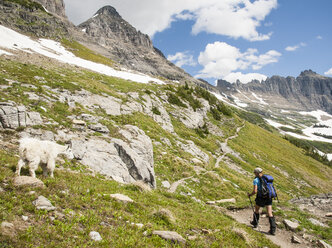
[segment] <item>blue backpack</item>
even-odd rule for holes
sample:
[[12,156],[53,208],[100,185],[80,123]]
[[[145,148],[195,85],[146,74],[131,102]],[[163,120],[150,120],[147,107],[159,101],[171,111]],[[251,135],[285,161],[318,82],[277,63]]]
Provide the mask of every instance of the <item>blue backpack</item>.
[[275,189],[273,185],[273,182],[274,178],[272,176],[268,175],[263,175],[260,179],[262,187],[261,196],[264,198],[274,198],[274,200],[277,196],[276,190]]

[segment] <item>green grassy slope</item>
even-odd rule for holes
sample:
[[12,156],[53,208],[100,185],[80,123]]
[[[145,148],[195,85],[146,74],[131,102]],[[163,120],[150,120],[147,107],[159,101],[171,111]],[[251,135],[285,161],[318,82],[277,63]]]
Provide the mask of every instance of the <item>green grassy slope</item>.
[[[173,145],[169,147],[154,145],[154,158],[158,189],[152,192],[142,192],[134,185],[124,185],[108,180],[99,175],[95,177],[88,174],[86,169],[75,161],[67,161],[63,166],[78,173],[69,173],[57,168],[54,179],[42,178],[39,170],[37,175],[47,186],[43,189],[15,188],[12,183],[17,160],[15,147],[1,146],[0,153],[0,185],[4,190],[0,195],[0,221],[8,221],[23,226],[13,237],[0,235],[1,247],[135,247],[176,247],[181,245],[165,241],[151,234],[153,230],[173,230],[185,237],[199,233],[196,240],[186,242],[186,247],[276,247],[261,235],[244,226],[237,223],[213,207],[205,204],[206,201],[235,197],[237,203],[221,205],[223,207],[241,208],[250,206],[246,193],[252,189],[252,177],[244,175],[228,166],[226,162],[221,162],[219,168],[215,168],[216,158],[221,155],[219,150],[220,142],[235,134],[237,128],[245,124],[238,137],[229,141],[231,148],[240,155],[240,158],[228,154],[227,159],[251,175],[254,168],[259,166],[275,177],[280,200],[279,207],[288,206],[287,202],[290,198],[332,191],[332,169],[305,155],[303,151],[277,135],[244,121],[234,113],[225,115],[218,111],[218,121],[213,117],[217,114],[208,112],[208,120],[221,129],[225,137],[216,136],[199,130],[188,129],[179,120],[171,118],[177,135],[167,132],[151,118],[141,113],[123,116],[107,116],[103,111],[91,112],[81,106],[71,109],[66,104],[58,102],[52,103],[29,100],[24,93],[29,91],[41,96],[52,96],[52,92],[43,86],[66,89],[73,92],[82,88],[97,94],[107,94],[126,101],[126,93],[135,91],[142,95],[148,92],[158,96],[164,92],[171,92],[183,101],[190,97],[175,85],[170,86],[146,85],[109,77],[78,68],[60,67],[56,65],[38,66],[0,58],[0,85],[8,85],[12,81],[12,87],[1,90],[0,101],[12,100],[19,104],[23,104],[31,110],[39,112],[44,117],[55,120],[60,124],[37,127],[54,131],[64,127],[75,130],[67,116],[72,114],[87,113],[104,117],[103,123],[111,130],[110,137],[116,137],[118,129],[127,124],[137,125],[155,142],[166,136]],[[191,161],[193,156],[185,152],[175,145],[178,136],[186,140],[192,140],[201,150],[210,154],[210,163],[200,165],[207,171],[198,175]],[[48,198],[62,215],[53,220],[54,213],[36,210],[32,204],[39,194]],[[174,193],[169,193],[160,186],[163,179],[172,182],[189,177],[194,177]],[[108,195],[114,193],[124,193],[136,202],[124,204],[111,199]],[[96,244],[90,240],[88,235],[90,231],[99,231],[104,240]],[[165,208],[172,212],[176,219],[173,223],[169,217],[155,214],[160,208]],[[332,239],[329,228],[323,228],[316,232],[331,243]],[[290,212],[278,210],[277,214],[281,216],[295,216],[303,214],[296,209]],[[247,241],[236,234],[233,228],[241,228],[249,235]],[[2,131],[3,140],[9,140],[22,129],[11,132]],[[20,219],[22,215],[29,217],[28,225]],[[144,227],[140,229],[129,223],[143,223]],[[173,110],[175,105],[167,104],[167,110]],[[35,89],[28,88],[25,84],[35,85]],[[201,200],[201,203],[194,201],[192,197]],[[37,192],[30,196],[31,189]],[[201,230],[208,229],[210,233]],[[36,76],[44,78],[39,80]],[[42,108],[48,109],[46,113]],[[26,170],[22,174],[28,174]]]

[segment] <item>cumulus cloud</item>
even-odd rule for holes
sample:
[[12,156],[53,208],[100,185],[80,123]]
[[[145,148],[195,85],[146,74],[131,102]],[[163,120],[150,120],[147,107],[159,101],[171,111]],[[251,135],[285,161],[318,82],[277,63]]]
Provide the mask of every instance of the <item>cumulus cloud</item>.
[[329,69],[329,70],[324,73],[324,74],[328,76],[332,76],[332,68]]
[[245,84],[250,82],[253,80],[260,80],[258,81],[266,80],[267,76],[262,74],[256,73],[250,73],[244,74],[240,72],[235,72],[237,73],[231,73],[225,77],[224,76],[224,80],[228,81],[229,82],[234,83],[238,80],[240,80],[240,82]]
[[[271,50],[263,54],[258,54],[258,49],[249,48],[243,53],[236,47],[230,45],[224,42],[215,42],[207,45],[205,51],[201,52],[198,59],[199,64],[203,66],[203,68],[197,77],[210,78],[225,78],[229,76],[230,81],[234,82],[233,78],[236,76],[240,76],[241,78],[245,78],[244,74],[239,74],[241,73],[235,71],[250,69],[257,70],[269,64],[278,62],[278,59],[282,54],[274,50]],[[259,81],[266,78],[263,74],[252,73],[246,76],[246,78],[257,78]]]
[[139,30],[151,36],[168,28],[172,22],[179,20],[193,20],[194,24],[192,28],[192,33],[195,34],[202,32],[224,35],[234,38],[243,38],[251,41],[264,40],[269,39],[272,33],[262,34],[257,31],[266,17],[273,9],[277,7],[277,0],[256,0],[252,1],[246,0],[183,0],[172,1],[166,0],[141,0],[137,1],[131,0],[98,0],[100,1],[87,0],[83,2],[80,0],[65,0],[67,7],[67,14],[76,24],[86,19],[77,20],[79,16],[92,16],[91,10],[95,12],[97,7],[101,7],[107,4],[114,6],[125,19]]
[[198,65],[197,64],[194,60],[193,56],[187,51],[185,52],[177,52],[176,54],[172,55],[168,55],[167,59],[173,62],[176,66],[181,67],[184,65],[194,66]]
[[319,35],[315,38],[320,40],[323,39],[323,37]]
[[287,51],[295,51],[301,47],[305,47],[306,45],[306,44],[302,42],[294,46],[288,46],[284,49]]

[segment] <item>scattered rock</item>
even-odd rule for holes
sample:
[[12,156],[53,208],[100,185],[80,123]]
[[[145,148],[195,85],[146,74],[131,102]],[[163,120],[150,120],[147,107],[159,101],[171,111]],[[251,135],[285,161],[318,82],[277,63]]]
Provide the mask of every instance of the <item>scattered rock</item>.
[[52,211],[56,209],[56,207],[54,207],[48,199],[43,196],[39,196],[33,203],[33,205],[35,205],[37,209],[43,210]]
[[315,239],[315,237],[311,235],[305,233],[302,235],[303,239],[304,239],[310,242],[313,242]]
[[15,177],[13,182],[14,186],[19,187],[23,186],[34,187],[45,187],[44,183],[40,180],[37,178],[35,178],[27,176],[17,176],[19,177]]
[[131,223],[131,225],[138,227],[140,229],[144,227],[144,224],[140,223]]
[[285,224],[286,228],[292,231],[295,231],[299,226],[299,224],[290,220],[285,219],[283,222]]
[[4,192],[4,190],[1,186],[0,188],[0,193],[3,192]]
[[203,234],[208,234],[208,235],[213,233],[211,230],[207,229],[203,229],[201,230]]
[[170,210],[162,208],[163,209],[161,209],[154,213],[154,215],[160,218],[165,219],[169,222],[174,224],[176,221],[176,219]]
[[198,237],[195,235],[190,235],[186,238],[188,238],[188,240],[193,241],[197,239]]
[[156,235],[157,235],[166,240],[170,240],[174,242],[176,242],[185,243],[186,241],[183,237],[176,232],[172,231],[153,231],[153,234]]
[[28,216],[24,216],[23,214],[22,219],[24,221],[28,221],[29,217]]
[[318,247],[325,248],[332,248],[332,246],[328,244],[324,241],[322,240],[318,240],[317,243]]
[[97,232],[96,231],[92,231],[89,233],[89,237],[94,241],[101,241],[102,239],[101,235]]
[[85,126],[86,123],[84,122],[86,121],[74,119],[72,122],[74,125],[78,125]]
[[206,202],[206,204],[211,205],[213,205],[223,203],[236,203],[236,199],[234,198],[230,198],[232,199],[223,199],[215,201],[210,201]]
[[137,181],[132,184],[134,185],[142,192],[151,192],[152,190],[150,186],[143,181]]
[[328,213],[327,212],[325,216],[328,217],[332,217],[332,212]]
[[120,201],[127,203],[128,202],[134,202],[132,199],[125,195],[121,194],[110,194],[111,198],[113,198]]
[[101,133],[105,133],[105,134],[109,133],[109,129],[105,126],[99,123],[95,124],[91,124],[87,127],[90,129],[97,132]]
[[169,182],[167,181],[163,181],[162,183],[161,181],[162,187],[169,189],[171,186]]
[[328,227],[326,225],[315,219],[311,218],[308,219],[313,225],[317,225],[323,227]]
[[4,234],[2,235],[13,237],[11,236],[15,235],[15,231],[14,224],[4,221],[1,224],[1,234]]
[[197,146],[196,146],[194,142],[190,140],[186,141],[186,144],[185,144],[179,141],[177,141],[177,145],[183,150],[191,154],[199,159],[200,159],[206,163],[210,162],[209,161],[209,156],[204,152]]
[[250,241],[248,233],[244,230],[243,229],[234,227],[234,228],[231,230],[244,240],[247,242],[245,243],[250,243]]
[[36,193],[35,191],[31,191],[30,190],[29,195],[32,195]]
[[291,237],[291,242],[297,244],[301,244],[302,243],[301,239],[294,235]]
[[53,213],[55,218],[60,219],[65,219],[65,214],[62,213],[58,211],[54,211],[54,213]]

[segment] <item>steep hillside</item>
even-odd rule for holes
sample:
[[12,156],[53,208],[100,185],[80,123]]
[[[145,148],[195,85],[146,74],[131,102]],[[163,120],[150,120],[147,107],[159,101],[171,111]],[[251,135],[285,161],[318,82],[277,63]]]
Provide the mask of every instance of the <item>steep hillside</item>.
[[[304,223],[297,231],[307,228],[306,232],[331,243],[330,222],[324,217],[319,217],[325,226],[315,226],[301,219],[312,217],[312,213],[290,207],[288,199],[331,191],[332,169],[306,156],[301,149],[295,147],[280,137],[244,121],[235,114],[235,110],[217,100],[215,96],[203,89],[169,82],[161,85],[136,83],[71,66],[35,53],[27,54],[23,51],[5,50],[12,55],[1,55],[0,81],[1,85],[0,113],[1,127],[1,206],[0,210],[2,225],[1,242],[9,247],[25,247],[27,243],[33,246],[79,246],[83,245],[129,247],[134,245],[156,247],[164,246],[215,247],[223,246],[250,247],[275,246],[260,234],[242,224],[237,223],[226,215],[227,209],[249,207],[246,193],[251,189],[252,169],[259,165],[268,173],[276,176],[276,184],[281,202],[276,209],[277,219],[294,218],[300,219]],[[14,179],[18,140],[21,136],[30,136],[62,143],[71,142],[75,159],[58,161],[54,179],[42,177],[40,168],[36,175],[46,184],[44,188],[19,187]],[[56,211],[38,210],[33,203],[41,194],[51,201]],[[167,242],[156,234],[160,231],[175,231],[183,237],[178,243]],[[134,201],[126,203],[113,199],[110,194],[123,193]],[[98,231],[103,241],[94,241],[89,237],[90,231]],[[138,179],[146,183],[135,186]],[[28,170],[23,170],[21,175],[28,175]],[[310,247],[315,244],[304,240]],[[90,51],[86,48],[84,54]],[[134,163],[128,164],[128,159]],[[149,187],[155,188],[152,192]]]
[[[332,222],[330,217],[332,198],[332,168],[313,159],[304,150],[293,145],[281,136],[259,116],[229,105],[219,100],[222,96],[195,85],[191,81],[181,82],[166,79],[164,75],[152,76],[121,68],[116,62],[98,53],[94,42],[93,49],[84,46],[75,40],[70,30],[77,30],[44,10],[41,5],[27,1],[13,0],[0,3],[2,14],[8,12],[8,19],[1,15],[0,38],[0,247],[279,247],[278,239],[271,239],[258,230],[236,221],[243,208],[247,218],[243,223],[249,223],[250,203],[246,193],[252,190],[253,169],[258,166],[263,168],[265,173],[274,175],[280,203],[274,202],[274,211],[278,224],[277,232],[282,237],[296,236],[302,244],[292,244],[290,239],[284,241],[288,247],[315,247],[319,244],[332,243]],[[23,137],[31,137],[63,145],[70,144],[74,159],[61,156],[57,159],[54,178],[44,176],[41,167],[36,172],[38,181],[29,177],[29,168],[23,168],[20,177],[15,174],[18,157],[19,140]],[[126,41],[138,49],[154,49],[146,36],[136,33],[139,37]],[[123,45],[126,38],[136,32],[133,28],[128,36],[122,25],[108,31],[111,37],[116,29]],[[120,18],[112,8],[106,6],[94,19],[106,14],[108,18]],[[44,20],[54,22],[38,33],[42,23],[26,21],[39,15]],[[298,227],[291,232],[284,223],[297,222]],[[47,39],[36,39],[36,37],[55,37],[59,42]],[[20,35],[7,27],[17,30],[22,29]],[[33,38],[22,34],[34,33]],[[60,32],[53,33],[58,24]],[[104,19],[98,19],[97,23],[102,24]],[[265,129],[253,124],[257,122]]]

